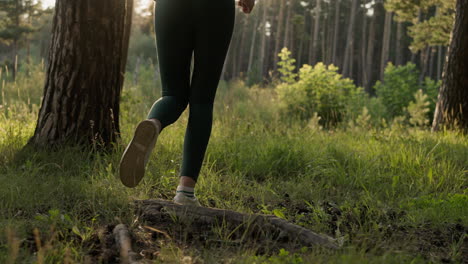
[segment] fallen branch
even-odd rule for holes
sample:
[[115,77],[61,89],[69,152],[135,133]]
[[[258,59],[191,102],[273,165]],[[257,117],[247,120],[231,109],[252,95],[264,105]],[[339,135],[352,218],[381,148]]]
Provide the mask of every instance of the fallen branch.
[[177,220],[190,224],[195,227],[213,226],[222,225],[233,229],[232,234],[237,234],[243,240],[249,236],[260,237],[267,237],[283,241],[296,242],[303,246],[313,246],[318,245],[334,249],[340,248],[335,240],[328,236],[316,233],[303,227],[293,224],[285,220],[272,215],[246,214],[233,211],[212,208],[183,205],[176,204],[172,202],[163,200],[137,200],[135,202],[142,220],[155,224],[161,223],[163,219],[167,219],[168,215]]
[[113,230],[113,235],[120,252],[120,263],[123,264],[136,264],[141,263],[137,260],[138,256],[135,252],[132,251],[131,245],[131,241],[128,229],[127,228],[124,224],[118,224]]

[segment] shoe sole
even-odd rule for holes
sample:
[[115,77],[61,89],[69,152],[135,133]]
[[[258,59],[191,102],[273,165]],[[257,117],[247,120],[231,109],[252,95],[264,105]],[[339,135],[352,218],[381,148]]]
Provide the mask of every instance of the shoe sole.
[[200,201],[196,200],[195,201],[185,198],[186,197],[178,198],[176,194],[176,197],[173,198],[173,202],[176,204],[183,205],[200,206],[201,207]]
[[120,179],[125,186],[132,188],[138,185],[138,184],[142,179],[145,173],[145,156],[150,154],[147,152],[152,150],[152,144],[154,144],[158,133],[156,125],[152,122],[148,120],[145,120],[139,123],[135,131],[134,136],[124,152],[120,164]]

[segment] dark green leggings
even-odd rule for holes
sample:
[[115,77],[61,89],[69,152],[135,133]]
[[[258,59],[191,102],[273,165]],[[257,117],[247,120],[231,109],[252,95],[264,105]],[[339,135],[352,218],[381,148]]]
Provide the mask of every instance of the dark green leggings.
[[[180,175],[190,177],[197,180],[211,133],[213,113],[213,104],[217,88],[234,27],[235,13],[235,5],[234,0],[156,0],[155,11],[155,27],[157,50],[161,76],[162,88],[162,97],[154,103],[147,118],[157,118],[161,123],[163,128],[175,122],[189,104],[189,118],[184,141],[183,160]],[[194,68],[190,81],[190,69],[192,54],[194,54]]]

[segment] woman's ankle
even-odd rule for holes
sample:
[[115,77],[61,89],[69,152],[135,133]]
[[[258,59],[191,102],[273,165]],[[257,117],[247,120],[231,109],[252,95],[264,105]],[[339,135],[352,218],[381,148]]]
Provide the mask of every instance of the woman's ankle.
[[193,178],[186,176],[180,176],[179,182],[179,186],[184,186],[186,187],[195,188],[196,183],[193,179]]

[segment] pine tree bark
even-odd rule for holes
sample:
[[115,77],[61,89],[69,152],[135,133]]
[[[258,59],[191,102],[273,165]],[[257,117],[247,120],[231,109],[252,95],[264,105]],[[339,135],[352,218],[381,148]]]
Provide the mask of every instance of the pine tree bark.
[[[411,53],[411,57],[410,61],[415,64],[416,64],[417,59],[418,55],[422,52],[418,51],[417,52],[413,52]],[[420,8],[418,10],[418,15],[417,19],[418,23],[422,21],[422,12]]]
[[[12,39],[13,44],[13,48],[12,52],[13,52],[12,56],[12,60],[14,64],[14,66],[12,69],[12,76],[13,80],[16,80],[17,73],[18,55],[18,48],[19,36],[15,34],[15,36],[13,40]],[[15,24],[16,28],[20,28],[20,17],[21,15],[20,4],[19,0],[15,0],[15,18],[14,16]]]
[[[328,26],[325,30],[327,31],[327,37],[326,52],[326,56],[325,60],[327,65],[329,65],[333,63],[332,60],[332,55],[333,51],[332,47],[333,47],[334,28],[332,26]],[[331,10],[332,12],[331,3],[328,3],[327,6],[328,14],[327,23],[331,23],[332,21]]]
[[435,79],[434,76],[435,59],[436,55],[436,48],[432,47],[431,47],[430,51],[430,55],[428,67],[428,74],[431,79]]
[[299,49],[297,60],[297,68],[299,69],[303,63],[303,59],[304,41],[305,36],[306,38],[305,30],[306,26],[305,23],[307,15],[306,8],[304,8],[303,16],[304,18],[304,25],[302,25],[301,33],[302,31],[303,33],[299,35],[300,40]]
[[443,75],[443,82],[440,89],[431,131],[436,131],[443,130],[444,127],[449,129],[460,128],[464,133],[468,133],[468,1],[464,0],[457,0],[456,7],[456,15],[454,28],[452,32],[451,42],[448,53]]
[[[321,51],[320,55],[317,55],[317,61],[320,62],[326,62],[326,52],[327,48],[326,46],[327,32],[326,28],[320,29],[320,26],[319,28],[319,32],[320,30],[322,34],[321,39]],[[323,21],[322,24],[324,25],[328,25],[328,17],[326,13],[326,11],[325,13],[323,17]],[[324,8],[321,8],[322,12],[324,12]]]
[[389,60],[390,43],[391,35],[392,17],[392,13],[390,12],[386,12],[385,17],[384,33],[383,40],[383,44],[381,56],[380,75],[380,79],[383,80],[384,74],[385,69]]
[[364,72],[365,70],[365,81],[363,85],[365,90],[368,94],[371,94],[371,86],[373,78],[373,74],[374,50],[375,46],[376,30],[377,15],[378,14],[374,13],[370,22],[369,29],[369,33],[367,46],[367,50],[365,67]]
[[421,51],[420,62],[420,66],[421,70],[419,78],[419,84],[422,84],[426,75],[427,75],[429,67],[428,68],[429,63],[430,51],[431,47],[427,46],[424,51]]
[[340,66],[337,58],[337,53],[339,37],[339,32],[340,26],[339,28],[340,16],[340,1],[342,0],[335,0],[335,13],[334,32],[332,58],[332,63],[337,66],[339,67]]
[[256,41],[256,37],[258,29],[258,20],[259,19],[255,18],[254,25],[252,33],[252,38],[249,53],[249,58],[247,71],[250,73],[252,71],[254,56],[255,50],[256,44],[255,46]]
[[259,63],[259,70],[260,80],[263,80],[265,68],[265,63],[266,43],[266,28],[267,18],[268,4],[268,0],[263,0],[262,5],[263,5],[262,10],[263,11],[262,15],[262,19],[261,34],[262,32],[261,39],[261,45]]
[[287,47],[288,49],[292,51],[293,48],[290,45],[290,40],[291,22],[291,18],[292,0],[288,1],[287,13],[286,18],[286,22],[284,36],[283,47]]
[[348,26],[347,35],[346,47],[344,56],[343,65],[343,69],[342,73],[344,77],[349,77],[352,73],[350,69],[353,62],[352,56],[354,51],[354,28],[356,13],[357,6],[360,2],[357,0],[352,0],[351,5],[351,9],[350,18]]
[[359,83],[364,86],[367,82],[366,68],[366,64],[367,38],[367,19],[366,10],[363,10],[362,15],[362,24],[361,41],[360,45],[361,45],[360,55],[361,55],[359,62],[359,66],[361,82]]
[[[233,78],[239,77],[238,76],[237,67],[238,67],[237,63],[237,59],[236,59],[240,51],[238,48],[234,49],[232,49],[231,59],[230,61],[231,69],[231,73],[230,77]],[[232,42],[234,47],[236,47],[240,46],[239,45],[240,38],[238,37],[239,33],[239,27],[235,27],[232,37]]]
[[120,1],[104,0],[90,2],[82,0],[58,0],[56,4],[46,77],[42,106],[39,112],[37,126],[29,143],[42,146],[54,146],[66,143],[104,147],[109,147],[115,142],[119,134],[119,105],[124,73],[130,31],[131,17],[127,12],[131,12],[133,0]]
[[403,46],[402,44],[404,31],[403,30],[403,24],[402,22],[398,22],[397,26],[397,30],[396,49],[396,55],[395,64],[398,65],[402,65],[403,63]]
[[238,47],[239,52],[238,52],[236,60],[237,61],[236,63],[237,67],[236,67],[235,71],[240,74],[242,73],[242,67],[244,64],[244,60],[243,60],[245,56],[244,49],[248,26],[248,18],[245,18],[243,21],[243,27],[241,36],[240,43]]
[[436,80],[439,81],[441,78],[442,73],[443,57],[443,48],[442,46],[438,46],[438,50],[437,67],[437,76]]
[[317,63],[318,43],[318,39],[320,28],[321,5],[321,0],[317,0],[317,3],[315,8],[314,17],[314,26],[313,39],[312,58],[311,62],[313,66],[314,65]]
[[279,57],[278,55],[280,51],[280,44],[283,39],[281,38],[283,29],[284,19],[284,12],[285,4],[286,0],[279,0],[280,2],[280,7],[276,33],[275,44],[273,60],[274,62],[274,67],[273,65],[275,72],[277,69],[278,65],[277,65]]
[[365,90],[368,94],[372,94],[371,87],[371,86],[373,78],[373,65],[375,59],[374,59],[375,37],[375,29],[377,21],[377,15],[378,14],[374,13],[370,22],[369,27],[369,35],[367,41],[367,49],[365,67],[365,81],[363,85]]

